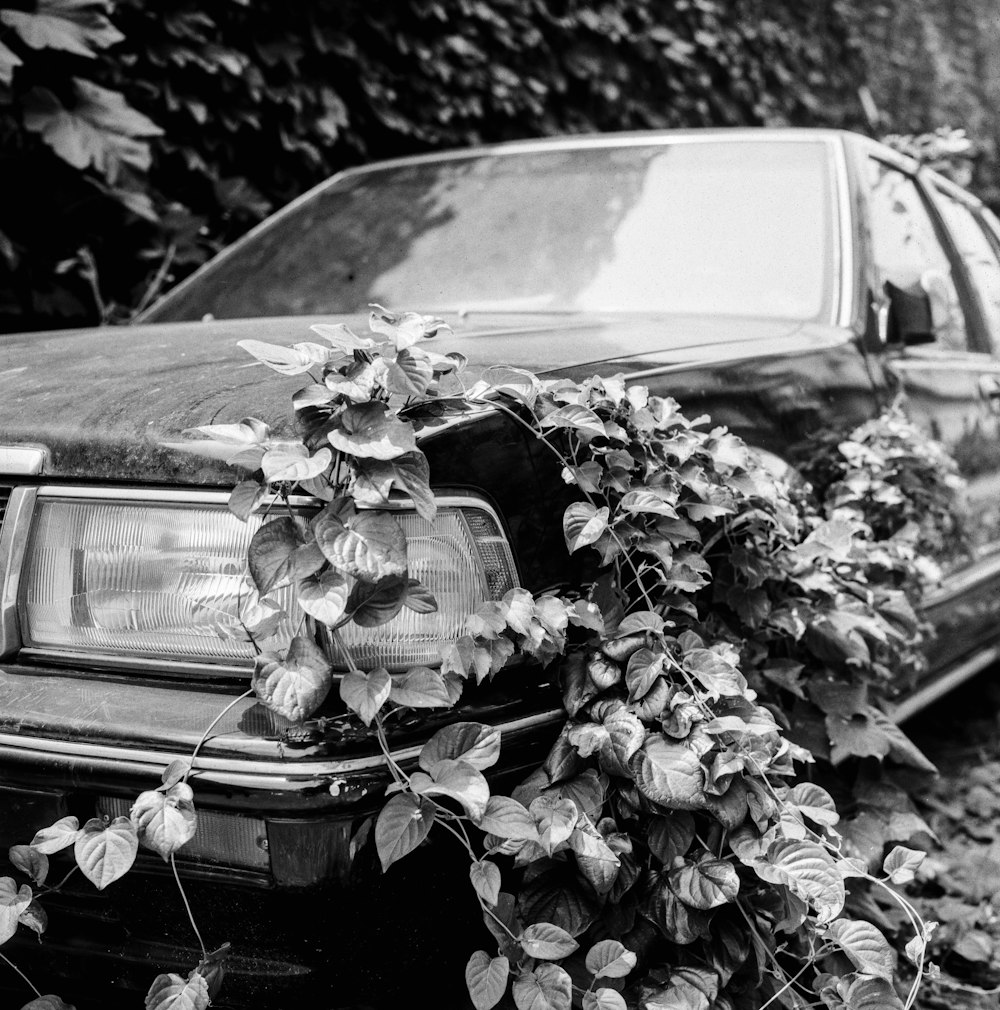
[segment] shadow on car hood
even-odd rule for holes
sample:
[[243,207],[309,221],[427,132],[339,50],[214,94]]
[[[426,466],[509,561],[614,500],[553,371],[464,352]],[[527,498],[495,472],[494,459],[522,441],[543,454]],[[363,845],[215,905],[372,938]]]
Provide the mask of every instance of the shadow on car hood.
[[[106,480],[232,484],[235,474],[228,468],[159,446],[194,425],[234,421],[251,414],[288,431],[291,396],[309,377],[283,377],[263,367],[236,346],[238,340],[252,339],[286,344],[317,339],[308,329],[313,322],[348,322],[359,334],[367,332],[367,318],[359,318],[301,317],[175,323],[11,335],[0,339],[0,445],[43,445],[50,451],[44,472],[53,476]],[[440,352],[460,351],[470,359],[470,382],[485,366],[503,364],[580,377],[596,373],[638,372],[787,351],[848,339],[845,332],[791,321],[693,316],[474,315],[448,318],[455,332],[435,339],[429,346]]]

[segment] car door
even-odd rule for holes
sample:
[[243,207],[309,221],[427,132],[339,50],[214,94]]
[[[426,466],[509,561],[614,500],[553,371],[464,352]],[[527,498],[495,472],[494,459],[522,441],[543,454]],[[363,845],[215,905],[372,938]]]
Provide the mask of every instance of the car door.
[[995,350],[1000,344],[1000,261],[970,202],[960,191],[927,172],[912,172],[875,154],[866,159],[864,177],[871,257],[871,281],[879,314],[883,365],[889,386],[906,394],[908,412],[949,448],[966,480],[971,508],[972,555],[947,550],[939,560],[946,573],[944,585],[932,598],[931,613],[940,635],[932,648],[932,663],[940,669],[996,638],[1000,606],[1000,447],[1000,363]]

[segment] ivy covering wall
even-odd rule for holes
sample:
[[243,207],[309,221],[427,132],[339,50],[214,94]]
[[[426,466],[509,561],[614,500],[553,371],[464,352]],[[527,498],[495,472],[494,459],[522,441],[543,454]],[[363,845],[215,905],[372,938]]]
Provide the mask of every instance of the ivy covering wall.
[[[966,45],[983,47],[986,0],[935,1],[942,11],[960,8],[970,25],[953,37],[899,0],[873,8],[856,0],[419,0],[403,3],[320,0],[307,4],[221,0],[208,6],[191,0],[0,0],[0,331],[128,320],[135,311],[275,208],[332,172],[349,164],[424,150],[567,132],[716,125],[816,125],[867,128],[857,86],[870,80],[887,127],[907,130],[940,122],[918,122],[921,103],[932,117],[954,110],[956,127],[964,105],[941,107],[940,74],[951,79]],[[898,43],[911,86],[898,85],[886,62],[864,55]],[[955,51],[929,74],[921,53],[932,43]]]

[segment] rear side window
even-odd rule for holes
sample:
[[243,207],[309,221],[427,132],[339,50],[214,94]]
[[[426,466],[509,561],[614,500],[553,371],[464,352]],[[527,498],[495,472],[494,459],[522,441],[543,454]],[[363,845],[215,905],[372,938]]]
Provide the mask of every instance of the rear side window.
[[967,350],[966,322],[952,275],[949,258],[938,237],[929,211],[913,179],[904,173],[871,158],[868,163],[873,255],[881,284],[888,283],[906,293],[917,295],[923,290],[932,290],[932,314],[937,341],[941,346],[954,350]]
[[983,311],[993,347],[1000,348],[1000,264],[995,251],[975,213],[967,206],[939,188],[934,186],[935,198],[961,258],[971,278]]

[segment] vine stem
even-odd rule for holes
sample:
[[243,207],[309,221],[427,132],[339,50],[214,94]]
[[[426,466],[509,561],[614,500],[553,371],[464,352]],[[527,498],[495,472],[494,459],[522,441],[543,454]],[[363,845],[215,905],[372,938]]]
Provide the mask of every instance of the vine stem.
[[186,784],[193,770],[195,761],[200,750],[207,740],[211,732],[219,723],[236,705],[252,696],[254,692],[251,687],[241,695],[234,699],[220,711],[205,730],[191,754],[189,766],[182,780]]
[[192,912],[192,910],[182,884],[177,870],[175,858],[173,853],[170,854],[170,864],[177,887],[180,894],[191,925],[198,941],[202,956],[203,961],[207,959],[207,949],[203,940]]
[[0,951],[0,957],[26,984],[35,994],[38,998],[42,998],[42,994],[25,974],[18,966]]

